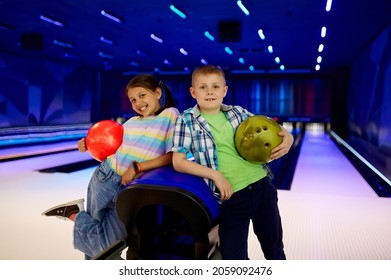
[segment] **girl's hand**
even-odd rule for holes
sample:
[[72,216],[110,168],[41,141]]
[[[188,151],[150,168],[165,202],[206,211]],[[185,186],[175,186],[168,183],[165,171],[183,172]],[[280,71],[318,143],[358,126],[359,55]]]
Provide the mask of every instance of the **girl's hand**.
[[136,174],[136,173],[133,167],[131,166],[122,176],[121,180],[121,184],[125,186],[128,184],[135,178]]
[[83,138],[79,140],[77,144],[77,147],[80,152],[86,152],[87,150],[87,148],[85,138]]

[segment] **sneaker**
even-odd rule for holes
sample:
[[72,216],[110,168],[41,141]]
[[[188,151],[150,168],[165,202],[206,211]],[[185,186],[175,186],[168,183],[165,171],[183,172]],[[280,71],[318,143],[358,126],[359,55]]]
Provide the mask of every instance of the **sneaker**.
[[58,205],[49,209],[42,213],[42,215],[47,216],[53,216],[64,219],[68,219],[71,214],[78,213],[84,208],[84,198],[72,201],[71,201],[64,204]]

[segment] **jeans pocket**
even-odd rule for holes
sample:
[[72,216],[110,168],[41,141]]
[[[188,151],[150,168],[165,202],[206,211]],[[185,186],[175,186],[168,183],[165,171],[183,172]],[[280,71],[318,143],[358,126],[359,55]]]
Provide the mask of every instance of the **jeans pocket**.
[[95,176],[100,182],[104,182],[108,181],[113,174],[113,171],[107,171],[101,164],[95,171]]

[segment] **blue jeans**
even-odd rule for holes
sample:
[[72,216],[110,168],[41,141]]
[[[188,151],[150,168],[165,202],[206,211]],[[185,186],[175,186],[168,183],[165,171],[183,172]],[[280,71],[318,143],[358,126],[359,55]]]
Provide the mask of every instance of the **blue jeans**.
[[86,205],[86,211],[79,212],[75,219],[74,228],[74,247],[84,253],[86,259],[90,259],[108,247],[116,241],[126,238],[126,230],[123,224],[119,219],[116,212],[115,205],[118,195],[121,190],[121,176],[115,173],[104,160],[95,170],[89,183],[88,187]]
[[264,256],[268,260],[286,259],[283,247],[282,232],[282,225],[277,202],[278,202],[277,191],[275,187],[271,184],[269,178],[266,177],[233,194],[231,198],[221,204],[220,222],[219,227],[220,246],[222,258],[232,260],[240,259],[244,260],[249,259],[248,254],[248,243],[249,225],[251,220],[253,224],[253,229],[260,243]]

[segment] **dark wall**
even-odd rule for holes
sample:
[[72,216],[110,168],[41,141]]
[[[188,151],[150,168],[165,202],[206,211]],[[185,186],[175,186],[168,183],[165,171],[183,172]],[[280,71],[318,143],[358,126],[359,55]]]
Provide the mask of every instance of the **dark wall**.
[[229,92],[224,102],[230,104],[237,104],[246,108],[256,114],[261,114],[277,116],[284,116],[326,118],[331,118],[332,79],[326,77],[322,77],[303,75],[279,75],[275,76],[253,75],[242,76],[228,75],[227,80],[229,88]]
[[389,25],[362,53],[357,59],[353,67],[348,104],[348,118],[349,136],[350,140],[357,148],[365,150],[380,160],[391,165],[391,79],[391,25]]
[[[76,124],[94,122],[104,119],[123,117],[127,118],[133,114],[130,104],[125,92],[125,86],[134,75],[126,75],[113,71],[96,72],[86,67],[63,65],[58,63],[27,58],[21,58],[2,53],[0,57],[0,128],[15,127]],[[256,114],[263,114],[275,116],[308,116],[324,118],[332,118],[333,98],[336,86],[335,78],[330,76],[254,75],[234,75],[226,72],[227,85],[229,89],[224,103],[229,104],[241,105]],[[191,74],[172,76],[156,74],[157,78],[167,84],[173,93],[180,111],[194,106],[195,102],[188,91],[191,84]],[[346,92],[341,92],[337,94],[346,97]]]
[[32,126],[57,125],[62,125],[78,123],[86,123],[90,122],[91,102],[92,95],[95,94],[96,77],[93,72],[83,67],[68,66],[52,62],[26,58],[21,58],[14,56],[0,53],[0,128]]
[[[228,73],[226,77],[228,88],[228,93],[224,100],[224,104],[239,105],[244,107],[255,114],[263,114],[277,116],[306,116],[324,119],[330,119],[332,114],[333,91],[335,82],[331,76],[324,77],[304,76],[291,77],[287,76],[263,76],[250,74],[245,76],[235,75],[231,75]],[[115,114],[125,116],[132,111],[124,90],[126,84],[133,76],[120,77],[120,72],[115,75],[105,75],[101,93],[111,97],[113,91],[117,90],[119,97],[103,102],[107,107],[110,103],[114,106]],[[155,76],[167,84],[172,91],[176,100],[177,106],[180,111],[184,110],[195,105],[195,101],[190,95],[189,90],[191,83],[191,74],[174,76],[159,76],[157,73]],[[346,79],[343,83],[347,84]],[[346,99],[346,90],[344,93]]]

